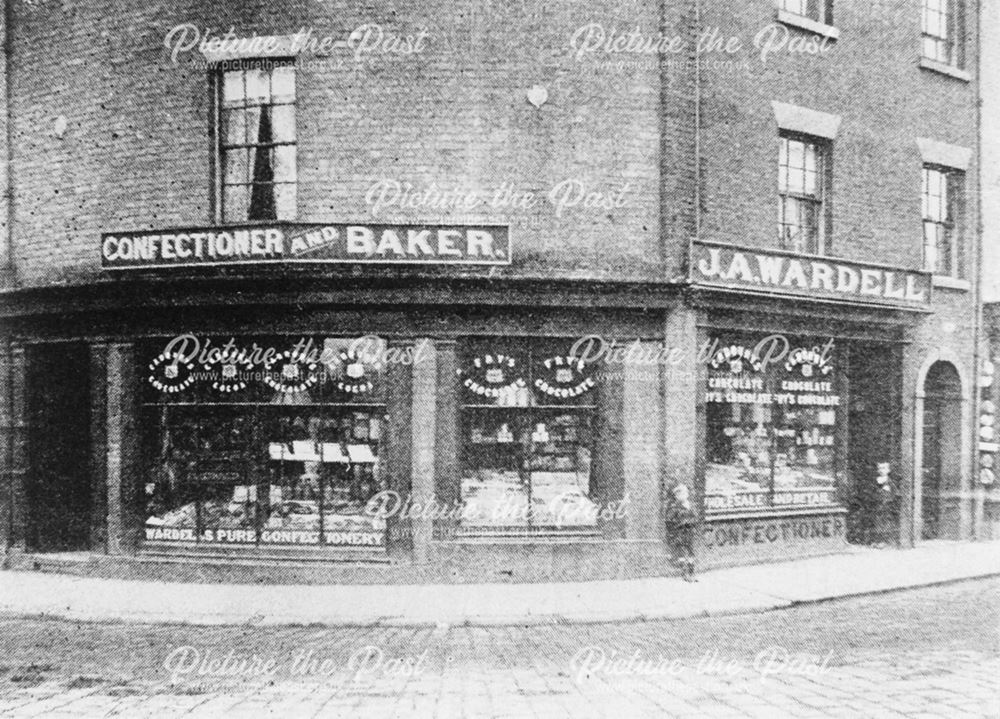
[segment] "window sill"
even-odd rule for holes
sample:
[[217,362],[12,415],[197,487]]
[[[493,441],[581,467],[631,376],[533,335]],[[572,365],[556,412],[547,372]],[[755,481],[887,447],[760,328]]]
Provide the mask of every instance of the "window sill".
[[935,288],[940,288],[961,291],[971,291],[971,282],[949,276],[935,275],[932,278],[932,283]]
[[777,18],[779,22],[792,27],[810,32],[828,39],[834,40],[838,40],[840,36],[840,30],[834,26],[783,10],[778,10]]
[[965,82],[971,82],[971,73],[948,64],[936,61],[925,57],[921,57],[919,63],[921,69],[932,71]]
[[843,505],[835,504],[824,505],[775,507],[767,507],[754,510],[745,509],[739,510],[706,510],[704,516],[704,523],[739,520],[748,520],[803,516],[839,514],[846,514],[847,510]]

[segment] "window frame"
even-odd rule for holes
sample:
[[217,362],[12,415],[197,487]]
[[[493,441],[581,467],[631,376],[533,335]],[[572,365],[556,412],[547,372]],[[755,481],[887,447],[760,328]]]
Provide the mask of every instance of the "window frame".
[[[384,553],[390,541],[386,526],[355,530],[336,527],[336,511],[327,507],[326,492],[336,493],[331,470],[342,465],[325,462],[316,480],[317,525],[306,528],[268,526],[268,520],[277,517],[268,487],[292,487],[287,464],[295,459],[270,456],[271,446],[291,441],[275,431],[287,419],[309,415],[337,425],[338,439],[323,438],[321,442],[369,446],[377,461],[352,463],[343,471],[350,474],[348,485],[357,492],[366,481],[376,493],[387,488],[387,448],[392,441],[387,432],[390,420],[385,366],[371,377],[377,383],[371,396],[314,391],[306,402],[285,402],[259,379],[263,368],[259,363],[250,370],[255,377],[243,389],[229,393],[210,386],[204,376],[179,393],[165,393],[142,378],[138,398],[141,467],[135,481],[144,521],[141,541],[151,546],[179,541],[186,545],[240,549],[272,549],[276,547],[335,551],[367,549]],[[240,528],[255,535],[253,539],[225,540],[206,536],[206,530],[235,529],[206,521],[205,507],[221,501],[209,495],[229,492],[237,487],[255,487],[254,496],[243,501],[249,524]],[[306,337],[318,342],[315,352],[326,352],[327,339],[339,347],[347,346],[355,339],[344,334],[280,335],[239,335],[239,348],[294,348]],[[192,522],[175,528],[194,531],[193,539],[172,540],[146,537],[152,518],[188,505],[195,507]],[[170,341],[168,337],[149,337],[140,346],[135,365],[141,379],[149,360]],[[318,532],[318,542],[267,541],[265,532]],[[381,534],[380,543],[359,545],[329,540],[331,536],[353,532]],[[212,432],[213,427],[241,426],[247,431],[242,442]],[[163,499],[165,490],[173,506],[162,505],[160,512],[150,509]],[[177,481],[165,484],[163,477],[172,472]],[[290,506],[297,500],[290,492],[284,501]],[[179,441],[178,430],[182,428],[189,441]],[[367,422],[366,437],[355,434]],[[210,336],[221,347],[224,336]],[[200,373],[205,367],[196,361],[195,366]],[[350,422],[350,434],[344,434]]]
[[[704,415],[702,419],[704,458],[702,471],[705,489],[702,498],[706,519],[745,518],[779,512],[810,514],[845,507],[843,492],[849,472],[847,462],[850,447],[847,430],[847,398],[849,394],[846,344],[837,340],[828,359],[832,367],[830,375],[810,375],[813,380],[831,382],[830,392],[815,392],[840,398],[838,403],[805,405],[771,403],[765,404],[710,400],[706,393]],[[728,426],[735,429],[741,425],[745,431],[740,439],[752,442],[756,438],[758,450],[766,454],[766,463],[746,467],[748,475],[757,477],[759,488],[729,492],[718,487],[718,475],[713,477],[713,466],[736,466],[733,462],[718,462],[718,452],[727,445],[732,452],[740,440],[725,431]],[[810,449],[825,456],[829,464],[828,482],[804,487],[778,486],[779,469],[799,468],[811,464],[798,458],[789,464],[789,449],[808,455]],[[736,392],[761,392],[771,394],[778,392],[783,381],[803,379],[783,362],[747,370],[748,359],[744,357],[739,376],[760,379],[760,389],[741,389]],[[764,332],[713,329],[708,336],[712,346],[754,349],[765,339]],[[793,335],[787,338],[794,350],[806,349],[822,355],[828,338],[818,335]],[[803,504],[775,501],[780,497],[799,492],[829,493],[830,500]],[[712,388],[712,380],[726,374],[723,370],[714,369],[714,355],[708,362],[702,386],[704,392],[725,393],[730,390]],[[790,439],[789,432],[794,429],[798,432],[811,431],[824,437],[824,442],[808,445]],[[731,493],[735,496],[758,497],[763,503],[746,506],[725,506],[725,501],[718,499]],[[811,394],[805,390],[787,390],[795,394]],[[750,424],[757,424],[756,431],[750,432]],[[783,467],[777,460],[784,455]]]
[[[296,221],[299,217],[298,204],[298,152],[299,142],[298,103],[299,97],[297,63],[294,55],[273,57],[249,57],[221,61],[209,71],[209,81],[211,101],[211,117],[209,130],[211,186],[210,197],[210,212],[212,221],[227,226],[263,224],[271,224],[278,222]],[[274,219],[227,219],[225,193],[227,187],[225,153],[227,148],[225,134],[224,76],[227,71],[257,67],[264,67],[271,75],[276,67],[292,67],[295,81],[294,95],[291,102],[276,104],[294,107],[294,139],[290,142],[274,142],[249,145],[245,147],[266,147],[270,150],[279,146],[292,146],[295,150],[295,180],[288,183],[269,183],[272,188],[276,185],[287,184],[294,187],[295,198],[294,209],[290,217],[281,217],[276,205]],[[251,195],[248,199],[248,211],[254,185],[252,176],[246,184]],[[257,106],[270,108],[276,105],[270,101]]]
[[[920,55],[923,60],[957,70],[965,70],[965,53],[964,38],[966,21],[964,0],[921,0],[921,38]],[[928,18],[931,13],[939,16],[944,24],[943,35],[929,32]],[[927,49],[928,42],[934,43],[937,50],[932,54],[928,54]],[[929,4],[935,4],[939,7],[931,9]],[[943,5],[943,11],[938,8]]]
[[[834,26],[833,0],[777,0],[777,6],[779,13],[784,13],[816,23],[830,27]],[[798,5],[804,7],[803,12],[790,5]],[[810,11],[810,5],[814,5],[815,9]]]
[[[547,358],[566,354],[573,341],[560,337],[514,336],[508,338],[468,335],[461,338],[459,355],[461,368],[469,367],[475,357],[487,354],[514,357],[522,366],[512,372],[523,380],[525,403],[506,404],[475,399],[463,384],[466,373],[462,370],[457,374],[455,388],[460,429],[457,433],[456,459],[459,478],[458,501],[464,508],[469,501],[464,492],[464,482],[476,473],[477,454],[483,451],[473,438],[474,428],[483,421],[505,424],[513,432],[508,462],[517,469],[502,470],[516,473],[525,490],[527,505],[530,509],[543,475],[562,472],[578,473],[578,466],[571,470],[545,469],[536,465],[547,456],[533,442],[530,446],[519,444],[527,429],[541,422],[552,428],[560,427],[559,416],[574,416],[573,432],[583,431],[587,441],[571,440],[578,451],[582,449],[589,458],[585,497],[588,502],[597,502],[600,492],[597,466],[599,421],[602,396],[601,363],[593,363],[589,368],[595,383],[590,391],[575,398],[543,400],[537,392],[535,382],[538,365]],[[602,519],[598,518],[596,525],[550,524],[540,520],[530,511],[522,524],[516,520],[507,523],[467,521],[463,517],[457,524],[458,537],[528,536],[555,536],[573,534],[600,535]]]
[[[831,253],[832,221],[833,141],[827,138],[786,130],[778,130],[778,216],[777,220],[778,242],[781,249],[799,254],[827,256]],[[786,142],[797,142],[816,148],[816,170],[817,192],[812,194],[791,190],[783,186],[790,167],[782,164],[782,148]],[[815,207],[816,221],[816,246],[797,249],[788,245],[784,228],[791,226],[786,221],[786,203],[789,199],[810,203]],[[784,153],[787,162],[788,152]]]
[[[960,169],[932,163],[924,162],[921,167],[922,186],[921,191],[921,211],[922,267],[937,277],[961,280],[964,276],[964,233],[966,206],[965,198],[966,186],[966,172]],[[928,242],[927,229],[929,223],[950,233],[949,249],[950,253],[948,271],[941,271],[940,258],[936,256],[937,245],[935,242],[935,260],[933,268],[928,259]],[[928,175],[931,171],[942,176],[945,195],[944,202],[944,220],[939,220],[928,215]]]

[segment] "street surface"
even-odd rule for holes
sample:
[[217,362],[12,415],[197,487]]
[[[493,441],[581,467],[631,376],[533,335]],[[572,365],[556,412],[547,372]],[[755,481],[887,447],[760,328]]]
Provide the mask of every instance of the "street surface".
[[631,718],[636,717],[948,717],[1000,717],[1000,578],[805,606],[760,614],[661,622],[485,628],[455,627],[420,628],[228,627],[79,623],[59,620],[0,618],[0,717],[75,717],[444,717]]

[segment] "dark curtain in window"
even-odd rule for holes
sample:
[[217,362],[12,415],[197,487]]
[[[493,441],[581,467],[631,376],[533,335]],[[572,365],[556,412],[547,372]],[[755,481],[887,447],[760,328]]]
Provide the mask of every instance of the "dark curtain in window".
[[273,138],[270,115],[270,107],[261,107],[257,146],[255,150],[252,191],[249,210],[249,220],[270,220],[276,218],[275,198],[273,185],[274,175],[271,159],[271,145]]

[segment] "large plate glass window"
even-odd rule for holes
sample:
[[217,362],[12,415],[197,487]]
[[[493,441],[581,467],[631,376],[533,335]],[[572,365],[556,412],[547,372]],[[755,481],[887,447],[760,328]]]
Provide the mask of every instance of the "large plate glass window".
[[[203,352],[198,356],[164,350],[165,343],[148,345],[141,371],[144,385],[143,418],[148,463],[144,491],[146,505],[145,540],[205,544],[385,547],[385,524],[364,510],[369,499],[386,485],[379,459],[385,419],[382,340],[311,337],[299,339],[273,338],[235,339],[232,353]],[[227,340],[211,338],[202,348],[221,348]]]
[[836,348],[825,339],[740,336],[719,336],[713,342],[707,371],[706,404],[707,431],[705,505],[708,513],[838,505],[837,488],[841,454],[838,431],[845,420],[841,401],[840,378]]
[[467,341],[463,349],[458,379],[461,402],[461,470],[462,530],[473,534],[536,531],[597,530],[597,507],[591,499],[594,416],[599,394],[596,368],[571,355],[572,341],[518,341],[491,339]]

